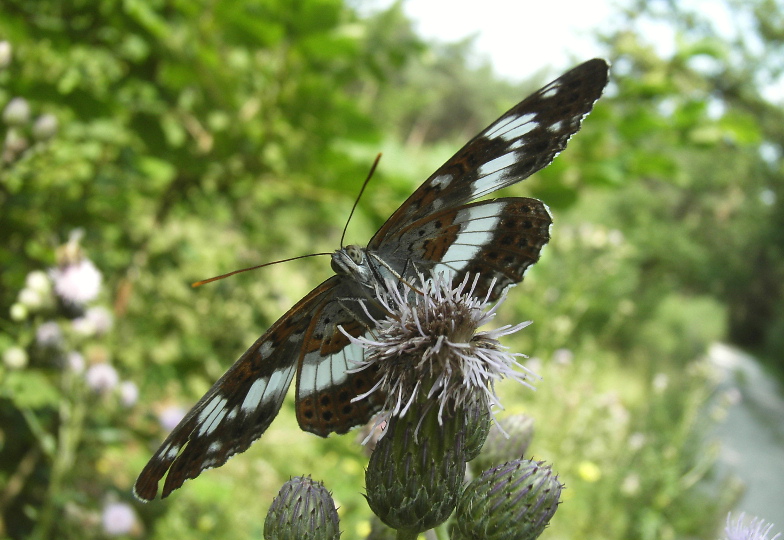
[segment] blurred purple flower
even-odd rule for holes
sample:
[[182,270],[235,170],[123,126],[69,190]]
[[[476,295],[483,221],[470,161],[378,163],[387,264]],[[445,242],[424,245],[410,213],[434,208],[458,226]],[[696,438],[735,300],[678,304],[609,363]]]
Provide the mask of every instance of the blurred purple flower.
[[111,329],[113,322],[112,315],[108,309],[102,306],[96,306],[88,309],[83,316],[77,318],[72,320],[71,324],[74,331],[84,336],[102,335],[106,333]]
[[83,305],[95,299],[99,295],[102,278],[101,274],[89,259],[83,259],[76,262],[52,269],[50,274],[54,282],[55,293],[64,301],[71,304]]
[[101,519],[104,532],[111,536],[127,535],[133,531],[137,521],[136,513],[129,504],[121,502],[110,502],[104,506]]
[[117,372],[114,367],[107,363],[99,363],[91,366],[85,374],[85,378],[89,387],[94,391],[98,393],[105,393],[113,389],[118,385],[119,377]]
[[113,316],[109,309],[102,306],[96,306],[88,309],[85,314],[85,318],[90,321],[93,325],[97,334],[100,335],[107,333],[112,328],[113,322]]
[[49,348],[54,348],[61,344],[63,340],[62,332],[60,327],[56,321],[48,321],[40,324],[36,331],[36,342],[40,347]]
[[174,429],[184,417],[186,411],[180,407],[176,406],[168,406],[158,413],[158,419],[161,426],[165,431],[170,431]]
[[85,368],[85,360],[82,354],[76,351],[72,351],[67,354],[66,359],[65,367],[69,370],[75,373],[82,373]]
[[139,391],[137,385],[131,381],[123,381],[120,385],[119,390],[121,403],[126,407],[131,407],[138,401]]

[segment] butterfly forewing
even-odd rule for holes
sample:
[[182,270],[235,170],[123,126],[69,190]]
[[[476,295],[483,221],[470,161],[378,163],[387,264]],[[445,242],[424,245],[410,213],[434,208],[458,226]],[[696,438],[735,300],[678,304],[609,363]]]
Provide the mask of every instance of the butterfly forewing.
[[[163,498],[203,470],[222,465],[229,457],[242,451],[263,434],[277,414],[296,371],[297,375],[297,419],[302,429],[322,436],[342,432],[367,421],[385,399],[380,391],[356,400],[377,383],[375,370],[350,371],[363,359],[363,350],[344,335],[371,337],[376,321],[385,316],[374,297],[383,275],[401,276],[410,282],[420,273],[443,273],[459,281],[467,274],[479,274],[475,296],[496,299],[504,288],[521,281],[527,268],[538,260],[542,247],[548,242],[551,219],[545,205],[536,199],[506,198],[468,203],[520,181],[549,164],[565,146],[601,94],[608,77],[608,63],[597,59],[581,64],[516,105],[468,143],[416,190],[371,239],[366,252],[365,272],[334,276],[320,285],[278,320],[221,378],[176,427],[140,474],[134,489],[139,498],[149,500],[156,496],[159,481],[166,476],[162,494]],[[350,261],[348,248],[341,248],[335,253]],[[369,285],[367,276],[375,276]]]
[[368,249],[379,249],[388,234],[416,220],[444,209],[458,206],[519,182],[549,164],[565,147],[570,137],[579,130],[583,117],[588,114],[606,86],[608,75],[608,64],[602,59],[593,59],[574,68],[513,107],[468,143],[427,179],[380,229],[369,243]]
[[233,455],[244,451],[265,431],[277,414],[296,370],[304,339],[313,314],[334,297],[334,289],[343,278],[334,276],[315,289],[277,321],[213,386],[173,430],[143,470],[133,490],[140,499],[152,500],[158,491],[158,482],[166,475],[162,496],[166,496],[188,479],[194,478],[206,469],[220,466]]

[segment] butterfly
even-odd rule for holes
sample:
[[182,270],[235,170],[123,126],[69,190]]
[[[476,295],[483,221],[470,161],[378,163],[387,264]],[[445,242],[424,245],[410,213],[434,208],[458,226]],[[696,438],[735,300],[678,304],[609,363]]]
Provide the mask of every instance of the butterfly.
[[521,181],[549,164],[575,134],[607,84],[609,67],[605,60],[594,59],[577,66],[521,101],[471,140],[433,174],[403,203],[375,234],[365,248],[351,244],[332,253],[334,275],[315,288],[286,313],[245,352],[182,419],[145,466],[135,484],[134,493],[141,500],[152,500],[157,494],[159,481],[165,476],[162,498],[205,470],[223,465],[231,456],[244,451],[265,432],[278,413],[291,383],[296,374],[296,416],[301,429],[325,437],[367,423],[384,402],[378,391],[355,401],[375,385],[377,373],[371,370],[351,371],[363,358],[363,349],[346,336],[368,336],[385,314],[373,299],[387,279],[415,279],[417,275],[445,273],[457,284],[468,274],[479,275],[474,294],[479,298],[497,299],[505,288],[521,281],[527,268],[536,262],[548,240],[552,220],[546,205],[537,199],[516,197],[473,201]]

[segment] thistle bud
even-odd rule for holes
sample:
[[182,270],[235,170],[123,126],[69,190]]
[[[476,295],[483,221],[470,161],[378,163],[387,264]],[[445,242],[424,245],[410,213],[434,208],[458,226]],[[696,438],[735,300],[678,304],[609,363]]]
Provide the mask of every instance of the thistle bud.
[[338,540],[340,535],[339,520],[333,499],[322,483],[314,481],[309,477],[295,477],[285,483],[271,505],[264,523],[264,539],[269,540]]
[[471,464],[473,470],[477,475],[483,470],[498,464],[508,461],[521,458],[526,452],[534,435],[534,419],[524,414],[517,414],[499,420],[498,425],[491,426],[481,453]]
[[455,526],[451,536],[452,540],[465,540],[479,538],[486,540],[533,540],[541,534],[557,509],[562,486],[550,468],[539,462],[527,460],[514,460],[488,470],[469,484],[462,493],[457,504]]
[[435,527],[445,521],[453,511],[465,473],[464,438],[461,428],[464,422],[464,414],[458,414],[439,420],[439,409],[417,401],[405,417],[391,417],[385,436],[379,442],[370,459],[366,475],[366,486],[368,505],[387,526],[413,534],[417,534]]
[[465,456],[466,461],[470,461],[476,458],[480,453],[492,428],[493,424],[489,412],[478,404],[474,404],[466,407],[465,413],[466,417],[466,433]]

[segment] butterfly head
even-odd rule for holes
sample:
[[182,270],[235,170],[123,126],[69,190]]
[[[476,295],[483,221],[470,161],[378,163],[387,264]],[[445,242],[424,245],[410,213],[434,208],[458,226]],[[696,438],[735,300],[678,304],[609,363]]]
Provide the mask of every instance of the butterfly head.
[[373,272],[368,263],[366,249],[356,245],[350,245],[343,248],[339,249],[332,254],[331,267],[336,274],[350,276],[361,284],[371,288],[375,282]]

